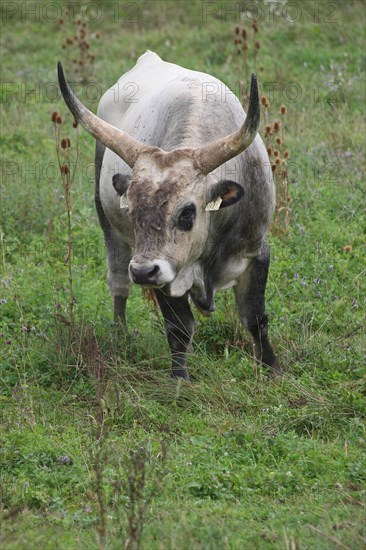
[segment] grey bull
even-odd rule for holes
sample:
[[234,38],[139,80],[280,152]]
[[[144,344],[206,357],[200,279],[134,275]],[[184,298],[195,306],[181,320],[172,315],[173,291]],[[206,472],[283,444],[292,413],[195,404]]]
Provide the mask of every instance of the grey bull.
[[115,320],[125,323],[125,310],[131,282],[153,289],[163,315],[167,337],[172,356],[172,376],[187,378],[186,357],[193,335],[195,325],[189,300],[204,314],[211,314],[215,309],[215,292],[233,287],[241,323],[253,334],[255,358],[269,368],[271,374],[281,371],[268,339],[268,321],[265,311],[265,293],[269,264],[268,228],[275,205],[274,186],[267,151],[258,133],[260,110],[256,76],[252,75],[249,105],[247,117],[237,98],[222,82],[207,74],[186,69],[164,61],[155,53],[148,51],[138,59],[136,65],[102,96],[96,117],[77,99],[66,82],[61,63],[58,67],[59,85],[65,101],[75,118],[96,140],[95,170],[96,174],[96,207],[105,238],[108,267],[108,283],[114,304]]

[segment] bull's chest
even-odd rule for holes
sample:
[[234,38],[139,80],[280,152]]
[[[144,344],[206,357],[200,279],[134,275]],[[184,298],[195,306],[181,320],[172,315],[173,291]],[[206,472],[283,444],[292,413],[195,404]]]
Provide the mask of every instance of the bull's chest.
[[210,269],[202,266],[199,271],[197,270],[190,293],[192,300],[204,315],[210,315],[215,309],[215,295],[217,291],[224,290],[235,286],[246,270],[250,262],[250,258],[238,258],[234,257],[227,260],[219,266],[214,266]]

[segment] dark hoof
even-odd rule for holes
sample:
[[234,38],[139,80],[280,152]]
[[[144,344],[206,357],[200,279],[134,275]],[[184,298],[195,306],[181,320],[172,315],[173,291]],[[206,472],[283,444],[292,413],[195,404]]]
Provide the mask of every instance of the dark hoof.
[[275,379],[283,376],[284,372],[283,370],[277,361],[271,366],[268,366],[269,378],[271,379]]
[[171,373],[171,378],[176,380],[177,379],[183,379],[187,381],[190,381],[190,378],[188,372],[184,369],[173,369]]

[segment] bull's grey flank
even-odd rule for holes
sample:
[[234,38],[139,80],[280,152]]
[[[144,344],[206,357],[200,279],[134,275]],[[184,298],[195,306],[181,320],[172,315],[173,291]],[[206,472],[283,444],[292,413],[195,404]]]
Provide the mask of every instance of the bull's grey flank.
[[269,264],[268,228],[275,205],[274,187],[267,151],[258,133],[260,111],[256,76],[252,75],[249,105],[247,117],[237,98],[220,81],[209,75],[165,62],[155,53],[148,51],[138,59],[136,65],[102,96],[96,116],[86,109],[69,88],[60,62],[58,68],[60,88],[71,113],[96,140],[95,168],[96,174],[96,207],[105,238],[108,267],[108,283],[114,304],[115,320],[125,323],[125,308],[131,282],[154,289],[164,319],[167,337],[172,355],[172,376],[187,378],[186,357],[194,332],[194,320],[190,306],[191,300],[203,314],[211,314],[215,309],[215,293],[219,290],[233,287],[240,320],[253,336],[256,359],[268,367],[271,374],[279,372],[280,368],[268,339],[267,331],[268,321],[265,312],[265,293]]

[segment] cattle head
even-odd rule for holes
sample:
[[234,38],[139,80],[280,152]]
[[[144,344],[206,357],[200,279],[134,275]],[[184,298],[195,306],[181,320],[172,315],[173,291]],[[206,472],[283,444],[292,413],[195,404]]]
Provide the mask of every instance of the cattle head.
[[130,279],[135,283],[158,288],[173,296],[181,296],[191,288],[193,281],[194,264],[201,256],[209,234],[210,218],[218,210],[235,204],[244,194],[243,188],[236,182],[218,179],[213,172],[217,168],[246,149],[255,138],[259,124],[259,102],[256,76],[252,75],[250,99],[248,113],[243,126],[233,134],[196,149],[184,148],[167,152],[157,147],[147,146],[91,113],[74,95],[65,79],[61,63],[58,63],[58,72],[60,88],[66,103],[78,122],[95,138],[122,158],[132,169],[131,178],[116,173],[111,182],[120,197],[121,210],[129,216],[135,233],[135,250],[129,266]]

